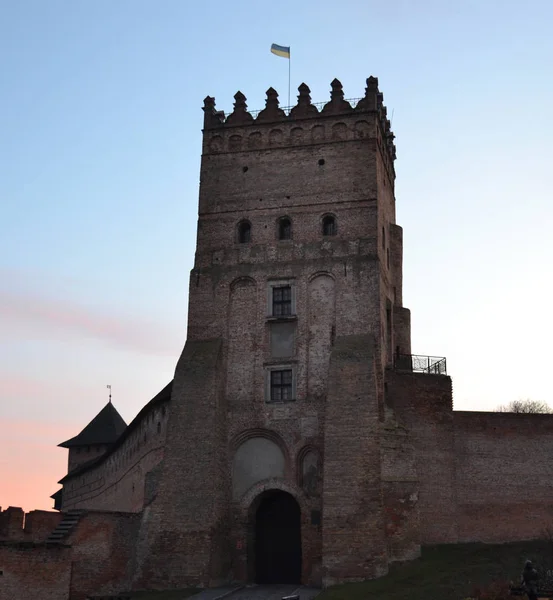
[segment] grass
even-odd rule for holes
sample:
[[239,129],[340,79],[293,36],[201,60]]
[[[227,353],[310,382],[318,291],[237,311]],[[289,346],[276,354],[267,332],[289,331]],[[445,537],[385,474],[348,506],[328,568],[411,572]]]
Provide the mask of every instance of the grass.
[[475,587],[483,587],[495,581],[519,583],[525,560],[529,558],[535,562],[538,568],[547,569],[551,563],[551,546],[541,541],[493,545],[477,543],[433,546],[423,547],[421,558],[414,561],[393,567],[388,575],[379,579],[360,583],[346,584],[330,587],[317,597],[317,600],[460,600],[470,596]]

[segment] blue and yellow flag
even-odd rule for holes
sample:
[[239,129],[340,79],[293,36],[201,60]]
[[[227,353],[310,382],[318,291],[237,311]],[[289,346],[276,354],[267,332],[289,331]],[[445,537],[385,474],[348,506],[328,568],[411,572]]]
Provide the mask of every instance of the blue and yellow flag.
[[290,47],[288,47],[280,46],[276,44],[272,44],[271,47],[271,52],[276,55],[282,57],[290,59]]

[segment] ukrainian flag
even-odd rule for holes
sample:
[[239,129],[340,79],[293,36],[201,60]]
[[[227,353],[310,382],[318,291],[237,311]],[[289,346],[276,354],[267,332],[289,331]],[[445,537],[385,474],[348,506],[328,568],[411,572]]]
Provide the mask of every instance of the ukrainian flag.
[[280,46],[276,44],[272,44],[271,47],[271,52],[276,55],[282,57],[290,59],[290,47],[288,47]]

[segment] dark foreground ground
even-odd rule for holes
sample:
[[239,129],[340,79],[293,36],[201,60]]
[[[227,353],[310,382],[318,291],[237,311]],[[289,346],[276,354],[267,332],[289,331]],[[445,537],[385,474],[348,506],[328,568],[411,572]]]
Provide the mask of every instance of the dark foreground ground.
[[[525,560],[531,558],[541,570],[553,569],[553,543],[541,542],[520,542],[500,545],[476,544],[465,544],[430,546],[423,548],[421,559],[393,567],[388,575],[379,579],[367,582],[335,586],[321,592],[317,596],[317,600],[460,600],[471,597],[477,588],[486,588],[493,582],[518,583]],[[280,600],[281,596],[294,592],[293,586],[254,586],[244,588],[226,596],[224,600]],[[159,592],[137,592],[132,595],[133,600],[182,600],[198,593],[196,600],[215,600],[223,594],[230,592],[230,588],[219,590],[206,590],[199,593],[195,590]],[[302,587],[299,600],[311,600],[318,591]],[[489,596],[491,600],[497,596]]]
[[368,582],[336,586],[323,591],[316,600],[461,600],[472,596],[476,588],[485,588],[494,581],[519,584],[522,570],[526,559],[533,560],[540,569],[546,570],[553,567],[553,558],[552,545],[545,542],[522,542],[499,545],[475,544],[464,544],[431,546],[423,548],[421,559],[393,568],[387,576]]

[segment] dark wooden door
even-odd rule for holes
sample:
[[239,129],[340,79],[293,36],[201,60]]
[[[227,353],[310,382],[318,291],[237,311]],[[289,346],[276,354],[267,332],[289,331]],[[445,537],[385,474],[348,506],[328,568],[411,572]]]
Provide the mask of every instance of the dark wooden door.
[[270,494],[263,498],[256,513],[255,536],[256,583],[300,583],[302,558],[301,545],[301,515],[299,506],[294,498],[289,494],[278,491]]

